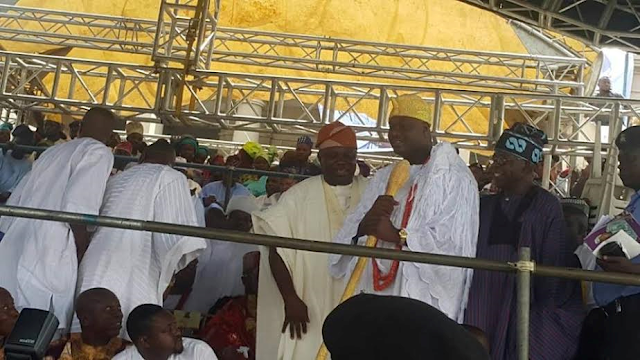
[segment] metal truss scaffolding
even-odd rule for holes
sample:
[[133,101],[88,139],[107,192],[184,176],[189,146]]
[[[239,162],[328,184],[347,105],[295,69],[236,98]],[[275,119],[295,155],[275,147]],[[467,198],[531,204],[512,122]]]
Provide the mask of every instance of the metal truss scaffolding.
[[543,0],[530,1],[524,0],[459,0],[467,3],[492,11],[507,17],[525,22],[539,27],[566,34],[585,42],[599,47],[606,46],[616,46],[632,52],[640,52],[640,3],[635,0]]
[[580,58],[458,50],[361,41],[230,28],[216,27],[220,1],[211,2],[212,9],[207,6],[197,7],[209,1],[182,0],[178,2],[163,0],[158,21],[0,5],[0,40],[150,55],[159,62],[183,64],[188,56],[191,67],[200,70],[212,68],[211,63],[228,63],[383,79],[388,81],[407,80],[459,86],[503,89],[512,91],[583,94],[583,73],[588,61]]
[[[152,59],[157,62],[167,61],[181,62],[189,69],[208,69],[211,63],[212,47],[216,33],[220,8],[220,0],[214,0],[212,4],[209,0],[162,0],[153,45]],[[212,10],[209,5],[213,5]]]
[[[28,110],[79,115],[88,107],[98,105],[112,108],[125,118],[140,118],[146,121],[187,122],[226,129],[295,134],[312,134],[325,124],[347,118],[361,122],[361,126],[354,126],[362,140],[384,140],[388,129],[387,116],[391,98],[401,94],[418,94],[434,105],[434,128],[437,137],[445,138],[463,148],[487,150],[502,132],[505,121],[526,121],[546,130],[555,153],[571,153],[593,150],[596,139],[593,130],[594,119],[622,118],[626,121],[639,118],[640,101],[617,99],[587,98],[540,94],[438,89],[425,87],[273,76],[199,70],[193,72],[184,84],[184,101],[178,116],[174,100],[185,79],[183,69],[158,69],[154,67],[120,63],[113,63],[40,55],[0,52],[0,65],[3,69],[0,85],[0,107],[22,111]],[[251,105],[255,111],[250,115],[241,115],[236,111],[242,103]],[[610,144],[605,143],[601,145],[605,150]]]

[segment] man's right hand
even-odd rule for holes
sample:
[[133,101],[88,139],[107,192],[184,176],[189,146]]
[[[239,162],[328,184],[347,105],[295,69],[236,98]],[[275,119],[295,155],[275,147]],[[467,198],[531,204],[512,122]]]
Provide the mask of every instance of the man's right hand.
[[394,209],[398,204],[392,196],[383,195],[378,197],[374,204],[364,217],[359,226],[358,233],[359,236],[370,235],[375,235],[378,228],[378,224],[385,219],[390,219],[392,213]]
[[227,159],[227,163],[225,165],[229,167],[238,167],[241,165],[241,161],[239,157],[231,157]]
[[206,208],[215,203],[217,200],[215,196],[209,196],[203,199],[203,201],[204,207]]
[[300,339],[302,338],[302,334],[306,334],[307,330],[307,323],[309,323],[308,309],[305,303],[297,296],[291,296],[285,300],[285,318],[282,329],[282,333],[286,332],[287,327],[289,327],[291,339],[295,338]]
[[9,198],[11,194],[10,192],[2,192],[4,193],[0,193],[0,203],[5,203]]

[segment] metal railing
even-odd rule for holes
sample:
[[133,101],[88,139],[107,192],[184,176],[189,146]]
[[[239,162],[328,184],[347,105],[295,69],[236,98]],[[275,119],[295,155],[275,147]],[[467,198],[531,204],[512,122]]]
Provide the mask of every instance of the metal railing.
[[121,218],[8,206],[0,206],[0,216],[8,216],[61,222],[75,224],[97,226],[182,235],[229,242],[260,245],[270,247],[280,247],[306,251],[393,260],[466,268],[513,273],[517,273],[517,284],[518,305],[517,322],[518,336],[517,340],[519,360],[528,360],[529,347],[529,327],[530,281],[530,276],[554,277],[573,280],[580,280],[640,286],[640,276],[620,273],[609,273],[570,268],[555,267],[538,264],[530,260],[530,249],[521,247],[519,262],[504,262],[475,258],[385,249],[307,240],[277,237],[216,229]]
[[[273,171],[267,171],[229,166],[222,166],[205,164],[191,163],[184,163],[178,162],[173,165],[173,167],[183,169],[194,169],[209,170],[213,173],[221,173],[230,176],[234,176],[234,174],[245,174],[261,176],[270,176],[282,178],[288,178],[302,180],[311,177],[307,175],[288,173]],[[32,146],[0,144],[0,149],[19,149],[31,153],[41,153],[48,149],[48,147]],[[125,163],[138,162],[140,159],[136,157],[114,155],[114,159],[121,163]]]
[[[504,128],[506,120],[517,119],[547,130],[552,145],[563,151],[593,150],[595,140],[593,130],[594,118],[619,116],[638,119],[640,101],[608,98],[596,98],[524,93],[504,93],[493,91],[447,90],[430,87],[316,79],[209,71],[193,71],[185,81],[184,70],[130,64],[7,52],[0,52],[0,65],[3,69],[0,84],[0,107],[15,109],[19,116],[28,111],[81,116],[91,106],[103,106],[112,109],[124,118],[171,124],[186,122],[193,125],[210,126],[224,130],[313,135],[324,125],[334,121],[343,121],[352,126],[361,140],[384,141],[388,130],[387,118],[391,99],[401,94],[417,94],[433,106],[433,136],[458,143],[459,148],[489,150]],[[238,112],[241,105],[248,105],[251,114]],[[178,92],[183,100],[177,107]]]

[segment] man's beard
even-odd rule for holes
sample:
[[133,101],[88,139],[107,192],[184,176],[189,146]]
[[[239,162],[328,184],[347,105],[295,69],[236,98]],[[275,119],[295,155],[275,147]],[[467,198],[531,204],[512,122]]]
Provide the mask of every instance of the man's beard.
[[180,354],[184,351],[184,347],[183,340],[181,339],[177,341],[174,347],[174,354]]

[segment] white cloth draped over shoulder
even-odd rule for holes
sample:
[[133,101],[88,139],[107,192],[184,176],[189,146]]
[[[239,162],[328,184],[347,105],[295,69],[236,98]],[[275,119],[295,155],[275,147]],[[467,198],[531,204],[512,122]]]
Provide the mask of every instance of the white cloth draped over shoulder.
[[198,226],[202,227],[206,227],[206,211],[203,203],[201,198],[197,195],[191,196],[196,216]]
[[[96,287],[108,288],[119,298],[125,319],[132,310],[139,305],[148,303],[162,305],[163,293],[169,284],[173,275],[194,260],[207,245],[203,239],[179,235],[146,232],[124,229],[101,227],[95,232],[90,245],[79,267],[77,293]],[[193,226],[197,226],[195,210],[185,175],[165,165],[143,163],[112,177],[107,184],[101,215]],[[76,316],[71,331],[79,331],[79,324]],[[128,339],[124,326],[120,336]]]
[[[257,359],[272,359],[285,360],[314,359],[322,341],[322,325],[327,315],[338,303],[343,292],[345,284],[342,279],[336,280],[331,277],[327,267],[328,255],[282,248],[277,249],[291,275],[297,294],[307,305],[310,322],[306,333],[301,340],[291,340],[288,330],[285,334],[281,333],[284,316],[284,304],[270,269],[267,249],[262,246],[259,279],[257,334]],[[254,232],[261,234],[326,242],[330,242],[340,228],[349,211],[355,208],[366,185],[364,178],[356,177],[351,185],[338,187],[329,186],[320,175],[305,180],[290,189],[282,195],[277,203],[266,210],[253,215]]]
[[[476,180],[450,143],[440,143],[432,149],[431,157],[426,165],[412,165],[410,179],[394,198],[400,203],[393,212],[391,219],[396,228],[400,228],[410,189],[416,186],[413,208],[406,228],[408,235],[405,250],[420,252],[453,255],[471,257],[475,257],[479,223],[479,197]],[[376,292],[373,287],[373,276],[371,259],[368,263],[360,283],[360,291],[388,295],[397,295],[420,300],[437,308],[455,321],[462,322],[473,274],[471,269],[467,269],[415,263],[400,263],[396,279],[390,287],[381,292]],[[393,165],[379,171],[371,181],[358,207],[345,221],[334,242],[348,244],[352,242],[361,221],[379,196],[384,194]],[[329,263],[331,274],[338,278],[349,278],[357,259],[351,256],[331,255]],[[377,260],[379,267],[384,274],[389,272],[391,262],[386,260]],[[378,247],[394,248],[393,244],[378,241]],[[361,237],[358,244],[364,245],[367,237]]]
[[[245,289],[242,280],[243,257],[247,252],[259,251],[256,245],[213,240],[208,240],[206,249],[199,255],[196,273],[192,289],[181,309],[182,310],[206,313],[223,297],[232,297],[244,295]],[[248,206],[244,210],[251,212],[250,207],[256,207],[253,195],[244,196],[239,195],[231,198],[228,206],[227,213],[231,213],[234,209],[237,201]],[[205,211],[201,198],[196,206],[196,213],[201,206],[203,216]],[[213,204],[209,209],[216,207],[220,208],[219,204]]]
[[[0,287],[6,288],[13,296],[19,309],[26,307],[48,310],[52,298],[55,316],[60,320],[60,329],[68,329],[72,317],[77,269],[77,256],[74,236],[69,225],[65,223],[19,218],[1,217],[0,228],[6,234],[0,243]],[[8,204],[23,207],[98,215],[107,182],[113,163],[113,157],[110,150],[103,144],[91,138],[80,138],[48,148],[33,165],[32,171],[23,178],[10,197]]]
[[[200,340],[187,338],[183,338],[184,351],[180,354],[171,355],[167,360],[218,360],[213,350],[204,342]],[[113,360],[144,360],[144,359],[133,345],[129,345],[125,350],[113,357]]]

